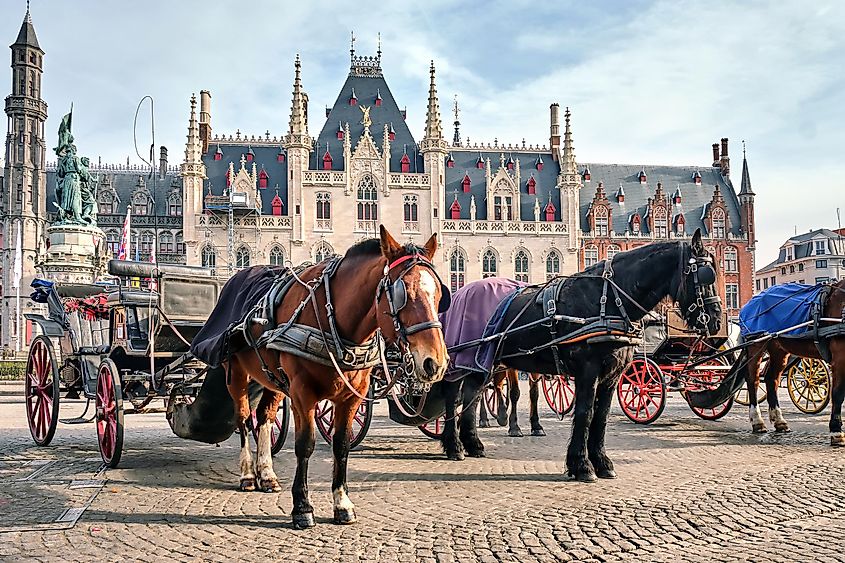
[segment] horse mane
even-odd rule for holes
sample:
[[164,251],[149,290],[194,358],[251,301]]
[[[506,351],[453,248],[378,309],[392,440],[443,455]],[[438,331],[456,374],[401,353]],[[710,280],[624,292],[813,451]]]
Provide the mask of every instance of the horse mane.
[[[381,256],[381,250],[380,239],[376,238],[370,238],[359,242],[350,247],[345,253],[344,258],[369,257]],[[403,248],[405,254],[423,253],[423,249],[415,244],[411,243],[406,243]]]

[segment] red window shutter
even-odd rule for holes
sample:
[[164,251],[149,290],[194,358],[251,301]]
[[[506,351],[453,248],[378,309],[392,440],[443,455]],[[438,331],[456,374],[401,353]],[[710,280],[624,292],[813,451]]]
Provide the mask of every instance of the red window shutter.
[[259,188],[266,188],[268,187],[268,183],[269,177],[265,170],[261,170],[259,174]]
[[331,155],[327,152],[326,152],[323,158],[323,169],[326,170],[331,170],[332,168],[332,159]]
[[546,222],[547,221],[555,221],[555,215],[556,209],[554,205],[550,202],[549,202],[545,209]]
[[542,171],[544,166],[543,162],[538,162],[536,166],[536,167],[538,171]]
[[286,162],[285,161],[285,154],[283,153],[279,153],[277,156],[277,162],[282,163]]
[[531,177],[530,177],[527,183],[527,193],[532,195],[536,194],[536,182],[533,176]]
[[213,158],[215,161],[219,161],[222,160],[222,153],[218,153],[215,153]]
[[451,219],[455,220],[460,219],[460,215],[461,207],[458,201],[456,199],[451,206],[450,211]]
[[251,154],[247,153],[246,157],[246,161],[248,162],[252,162],[254,160],[254,156]]
[[471,181],[468,175],[465,175],[462,181],[462,186],[463,192],[468,193],[471,191]]
[[409,157],[406,153],[402,158],[400,162],[401,166],[401,172],[406,173],[410,172],[410,161]]

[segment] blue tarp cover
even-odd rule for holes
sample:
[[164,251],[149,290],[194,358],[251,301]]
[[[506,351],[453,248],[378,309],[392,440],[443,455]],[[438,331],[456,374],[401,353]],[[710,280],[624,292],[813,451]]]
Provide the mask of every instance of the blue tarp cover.
[[[774,333],[810,320],[814,304],[819,300],[825,284],[813,285],[808,285],[796,283],[788,283],[773,286],[754,296],[740,311],[740,328],[743,336],[757,332]],[[800,334],[811,329],[811,327],[803,327],[787,333],[791,335]]]

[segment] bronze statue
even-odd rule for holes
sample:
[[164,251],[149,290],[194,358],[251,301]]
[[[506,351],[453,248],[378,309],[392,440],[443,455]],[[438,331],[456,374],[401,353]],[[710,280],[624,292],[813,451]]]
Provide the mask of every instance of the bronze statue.
[[60,124],[58,134],[59,142],[55,150],[58,157],[56,195],[55,205],[57,209],[58,224],[96,225],[97,208],[96,197],[96,186],[97,180],[92,178],[89,169],[89,161],[86,157],[79,159],[71,130],[72,122],[72,106],[71,112],[64,116]]

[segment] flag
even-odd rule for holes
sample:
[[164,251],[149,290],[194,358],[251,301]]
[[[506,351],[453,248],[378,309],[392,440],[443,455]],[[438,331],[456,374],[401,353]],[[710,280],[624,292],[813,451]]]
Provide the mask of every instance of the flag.
[[130,217],[131,207],[128,206],[120,242],[118,254],[118,260],[127,260],[130,255]]
[[20,221],[17,226],[16,244],[15,249],[12,283],[14,288],[18,288],[20,285],[20,281],[22,277],[22,264],[23,260],[22,255],[22,247],[21,224]]

